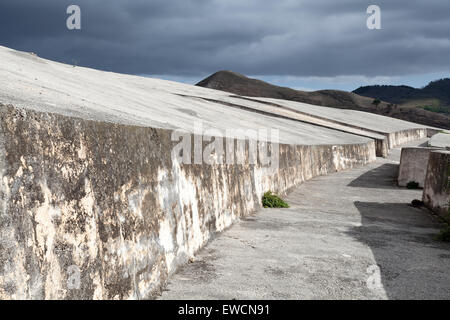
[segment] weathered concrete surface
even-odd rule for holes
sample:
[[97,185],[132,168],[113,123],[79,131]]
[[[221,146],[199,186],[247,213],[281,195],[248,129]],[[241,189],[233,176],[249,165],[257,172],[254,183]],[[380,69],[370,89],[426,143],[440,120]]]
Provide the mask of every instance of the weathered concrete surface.
[[418,183],[420,188],[423,188],[425,180],[427,169],[429,156],[430,152],[440,149],[438,148],[410,147],[409,147],[401,148],[401,154],[399,170],[398,179],[398,185],[402,187],[406,187],[408,183],[413,181]]
[[[274,171],[257,165],[249,165],[248,159],[241,165],[185,165],[172,159],[171,130],[148,128],[92,121],[12,107],[2,106],[0,110],[1,164],[1,193],[2,207],[0,225],[0,298],[53,299],[136,299],[148,297],[157,292],[176,268],[189,260],[215,232],[223,230],[240,217],[244,217],[258,209],[263,192],[273,190],[281,193],[315,176],[367,163],[375,158],[373,141],[360,144],[310,146],[280,145],[280,168]],[[76,266],[81,272],[81,288],[76,290],[68,289],[67,284],[70,266]]]
[[423,194],[423,201],[427,207],[445,219],[450,221],[450,151],[434,151],[430,153],[429,158],[425,183]]
[[437,147],[445,149],[445,148],[450,147],[450,132],[444,133],[440,132],[442,133],[438,133],[431,137],[431,138],[428,143],[429,146],[432,147]]
[[[435,241],[434,237],[442,227],[426,209],[412,208],[409,201],[421,197],[421,190],[410,190],[397,187],[396,182],[400,149],[393,149],[390,159],[380,159],[368,166],[312,179],[294,190],[286,199],[292,207],[288,209],[262,209],[255,215],[243,220],[213,240],[199,253],[194,262],[185,267],[171,279],[161,299],[393,299],[450,299],[450,244]],[[378,287],[377,274],[379,269],[380,274]]]

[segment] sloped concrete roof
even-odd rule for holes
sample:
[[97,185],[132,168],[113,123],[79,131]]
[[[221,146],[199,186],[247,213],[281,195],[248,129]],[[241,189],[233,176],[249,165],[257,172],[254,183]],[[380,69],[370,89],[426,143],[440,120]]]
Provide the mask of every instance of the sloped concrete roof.
[[[370,130],[389,133],[405,129],[424,128],[425,126],[387,117],[358,111],[330,108],[283,100],[263,98],[256,98],[252,101],[233,96],[226,92],[164,80],[101,71],[59,63],[43,59],[31,53],[17,51],[0,46],[0,103],[13,105],[17,107],[78,117],[85,119],[159,128],[180,129],[192,132],[196,121],[202,121],[204,129],[216,128],[223,131],[227,129],[246,129],[271,128],[280,130],[280,142],[286,143],[312,145],[319,144],[337,144],[364,143],[369,138],[383,138]],[[275,103],[299,111],[303,114],[271,107],[267,102]],[[334,126],[319,120],[311,118],[311,115],[342,123]],[[346,123],[362,129],[342,127]],[[242,109],[230,107],[230,104],[246,107]],[[251,109],[265,112],[263,114],[252,112]],[[270,116],[277,113],[278,117]]]
[[192,97],[201,96],[216,100],[226,101],[229,94],[225,92],[169,81],[102,71],[59,63],[43,59],[31,53],[17,51],[4,47],[0,47],[0,103],[13,105],[17,107],[78,117],[85,119],[159,128],[180,129],[192,132],[196,121],[203,121],[203,129],[216,128],[220,130],[271,128],[280,130],[280,142],[285,143],[310,145],[323,144],[351,144],[368,142],[368,138],[290,120],[282,119],[230,107],[226,105]]
[[307,114],[325,118],[343,123],[345,123],[370,130],[386,133],[390,133],[402,130],[421,128],[429,128],[431,127],[402,120],[384,116],[366,112],[346,109],[340,109],[313,105],[304,103],[268,98],[251,98],[253,99],[277,104],[291,108]]

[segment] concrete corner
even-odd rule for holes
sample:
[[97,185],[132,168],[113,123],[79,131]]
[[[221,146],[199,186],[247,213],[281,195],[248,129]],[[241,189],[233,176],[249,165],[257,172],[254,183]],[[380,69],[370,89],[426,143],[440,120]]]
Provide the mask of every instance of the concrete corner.
[[402,187],[406,187],[408,183],[413,181],[418,183],[420,188],[423,188],[426,176],[427,166],[430,152],[440,150],[439,148],[405,147],[407,148],[402,148],[401,155],[399,171],[398,180],[398,185]]

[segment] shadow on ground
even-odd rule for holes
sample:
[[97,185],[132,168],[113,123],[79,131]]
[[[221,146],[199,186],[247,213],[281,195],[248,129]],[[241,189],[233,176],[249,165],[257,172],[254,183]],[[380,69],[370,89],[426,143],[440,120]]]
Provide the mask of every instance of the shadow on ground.
[[354,238],[370,247],[372,251],[380,272],[382,285],[389,299],[450,299],[450,283],[448,279],[448,273],[450,269],[450,244],[437,241],[434,238],[441,226],[439,222],[424,209],[414,208],[408,204],[400,203],[354,202],[361,215],[361,226],[352,228],[348,233]]
[[398,169],[399,165],[397,164],[386,163],[376,168],[365,173],[349,183],[348,185],[349,187],[372,188],[378,188],[389,189],[393,188],[398,189],[397,184]]

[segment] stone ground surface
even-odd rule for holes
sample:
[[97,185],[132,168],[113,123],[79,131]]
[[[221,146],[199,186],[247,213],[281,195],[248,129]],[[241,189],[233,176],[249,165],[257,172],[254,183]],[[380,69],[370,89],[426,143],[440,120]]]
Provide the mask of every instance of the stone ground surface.
[[[393,149],[388,159],[380,159],[367,166],[313,179],[300,186],[287,197],[287,202],[292,206],[288,209],[262,209],[255,215],[241,221],[215,238],[196,256],[195,260],[172,277],[160,299],[417,299],[450,298],[450,244],[435,241],[434,237],[442,225],[425,209],[409,206],[412,199],[421,199],[421,190],[410,190],[396,187],[396,179],[400,149]],[[426,140],[409,145],[424,144]]]

